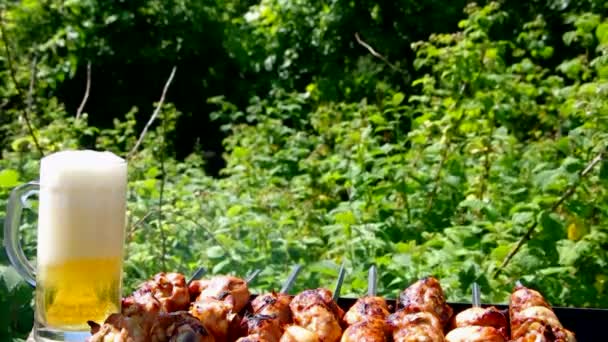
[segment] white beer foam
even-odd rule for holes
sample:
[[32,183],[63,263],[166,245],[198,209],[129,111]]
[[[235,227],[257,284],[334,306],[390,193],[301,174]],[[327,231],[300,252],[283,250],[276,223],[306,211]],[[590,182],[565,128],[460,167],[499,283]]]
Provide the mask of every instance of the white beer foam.
[[63,151],[42,158],[40,176],[40,198],[38,228],[38,264],[42,265],[86,258],[97,258],[122,257],[125,223],[125,206],[127,175],[127,164],[123,159],[109,152],[85,151]]

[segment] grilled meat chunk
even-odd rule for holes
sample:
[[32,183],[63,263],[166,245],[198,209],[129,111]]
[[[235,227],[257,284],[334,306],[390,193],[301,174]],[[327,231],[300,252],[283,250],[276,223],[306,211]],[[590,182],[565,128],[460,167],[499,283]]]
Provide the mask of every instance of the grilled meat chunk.
[[274,316],[271,316],[259,314],[258,315],[247,317],[243,320],[243,324],[247,326],[248,337],[252,339],[257,338],[261,339],[266,342],[278,342],[282,336],[282,332],[281,325],[278,319]]
[[200,294],[203,290],[207,288],[209,284],[209,280],[207,279],[200,279],[198,280],[194,280],[188,285],[188,289],[190,296],[190,298],[191,302],[196,300],[196,299]]
[[480,326],[475,325],[471,326],[460,327],[455,329],[449,332],[445,337],[446,342],[507,342],[507,338],[503,334],[502,332],[495,328],[490,326]]
[[302,327],[295,325],[289,325],[285,330],[279,342],[321,342],[321,340],[316,333]]
[[549,308],[550,310],[551,306],[549,304],[539,292],[529,288],[522,286],[517,286],[511,295],[510,299],[509,308],[511,313],[519,312],[527,308],[539,306]]
[[561,324],[550,306],[539,292],[519,285],[514,290],[511,296],[509,306],[511,321],[511,339],[517,341],[531,341],[536,338],[540,341],[576,342],[576,339],[573,333],[563,328]]
[[190,309],[190,314],[199,320],[211,335],[218,341],[224,341],[228,339],[230,329],[234,331],[239,330],[239,323],[240,321],[238,315],[232,311],[232,306],[231,304],[221,300],[211,298],[207,298],[203,301],[194,302]]
[[342,333],[340,322],[344,315],[343,310],[333,301],[331,291],[321,288],[317,289],[307,290],[295,296],[290,304],[294,322],[298,325],[303,327],[317,334],[322,342],[336,342],[340,340]]
[[240,278],[229,276],[218,276],[209,280],[207,286],[203,288],[196,300],[198,302],[205,301],[209,299],[215,299],[223,301],[230,304],[232,311],[236,313],[240,312],[247,304],[250,298],[250,293],[246,281]]
[[433,313],[424,311],[420,312],[409,313],[406,311],[400,310],[388,317],[388,325],[389,329],[392,333],[395,342],[404,341],[402,342],[427,341],[431,342],[440,341],[438,342],[444,341],[444,337],[442,323]]
[[92,335],[88,340],[90,342],[104,342],[108,341],[117,342],[213,342],[216,340],[205,330],[200,321],[185,312],[182,311],[178,312],[151,314],[146,312],[142,312],[138,315],[126,316],[122,314],[111,314],[101,326],[89,321]]
[[184,276],[179,273],[166,273],[162,272],[157,274],[151,279],[145,282],[130,296],[123,299],[122,303],[123,313],[138,312],[143,309],[149,312],[172,312],[186,310],[190,303],[190,297]]
[[376,319],[385,320],[389,313],[389,309],[385,299],[375,296],[366,296],[357,300],[353,306],[348,310],[344,317],[344,321],[349,325],[355,324],[364,320],[375,318]]
[[272,292],[258,296],[251,303],[254,314],[259,315],[273,316],[276,317],[281,325],[287,324],[292,322],[292,316],[289,304],[291,303],[292,297],[286,294]]
[[454,311],[447,305],[443,291],[439,282],[435,277],[425,277],[405,289],[399,296],[399,303],[403,310],[407,312],[433,312],[440,320],[443,327],[450,319]]
[[494,307],[485,308],[477,307],[473,307],[461,312],[455,316],[454,321],[453,328],[457,328],[471,326],[484,326],[493,327],[497,329],[506,329],[508,324],[505,315],[499,310]]
[[385,319],[373,318],[362,320],[349,326],[344,332],[341,339],[341,342],[387,342],[387,335],[386,333],[387,327]]

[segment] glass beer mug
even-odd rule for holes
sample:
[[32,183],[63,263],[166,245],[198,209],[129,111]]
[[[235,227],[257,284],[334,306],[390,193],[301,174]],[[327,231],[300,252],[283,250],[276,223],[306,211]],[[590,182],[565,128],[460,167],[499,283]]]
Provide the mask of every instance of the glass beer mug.
[[[89,327],[86,322],[90,320],[100,323],[111,313],[120,311],[126,205],[127,163],[121,158],[109,152],[99,152],[86,150],[58,152],[43,158],[40,167],[40,181],[27,183],[13,190],[8,203],[5,223],[4,242],[9,259],[18,272],[35,288],[35,310],[34,337],[38,340],[71,340],[70,336],[87,336]],[[22,251],[18,234],[22,210],[27,196],[39,192],[37,253],[36,268],[30,264]]]

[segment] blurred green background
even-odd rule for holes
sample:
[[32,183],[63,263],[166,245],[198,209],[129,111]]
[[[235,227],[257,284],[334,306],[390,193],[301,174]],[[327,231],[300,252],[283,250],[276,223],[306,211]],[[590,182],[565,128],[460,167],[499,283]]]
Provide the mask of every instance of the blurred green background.
[[[0,0],[0,220],[4,219],[8,194],[13,187],[37,178],[40,156],[61,150],[91,148],[128,155],[156,106],[173,67],[177,67],[160,112],[139,148],[130,157],[125,292],[160,270],[174,270],[189,274],[202,265],[212,273],[243,274],[262,267],[255,291],[277,289],[295,263],[307,265],[294,290],[320,286],[333,286],[340,263],[346,262],[348,273],[342,294],[353,296],[365,293],[367,269],[374,263],[379,266],[381,294],[391,297],[419,277],[436,274],[451,301],[468,301],[473,280],[481,284],[484,302],[504,302],[517,279],[542,291],[553,305],[608,308],[608,164],[602,160],[581,177],[584,167],[597,156],[602,158],[608,144],[608,2],[596,0],[549,0],[486,2],[431,0],[350,1],[274,0],[243,1],[143,0],[121,1],[71,0]],[[0,340],[20,339],[32,328],[31,291],[1,257],[0,262]],[[35,213],[27,214],[23,224],[23,244],[29,256],[35,257]],[[497,277],[493,277],[509,252],[532,225],[535,232]],[[566,193],[567,198],[559,207],[554,204]]]

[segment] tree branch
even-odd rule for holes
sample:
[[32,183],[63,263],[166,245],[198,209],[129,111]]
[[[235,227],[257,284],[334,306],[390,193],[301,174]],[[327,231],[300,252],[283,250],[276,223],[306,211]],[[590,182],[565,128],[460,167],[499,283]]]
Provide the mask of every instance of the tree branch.
[[[597,156],[590,161],[584,169],[580,172],[578,181],[571,185],[553,205],[551,206],[550,211],[555,211],[571,196],[575,193],[577,187],[596,165],[602,161],[606,152],[604,149]],[[500,266],[493,274],[493,278],[496,278],[509,263],[515,255],[520,250],[524,243],[530,240],[531,236],[538,224],[538,220],[535,221],[517,243],[513,250],[509,253]]]
[[[9,74],[15,86],[15,88],[19,96],[26,105],[27,106],[28,101],[26,97],[21,89],[17,80],[13,61],[12,54],[9,47],[9,42],[6,34],[6,30],[4,24],[4,10],[0,7],[0,35],[2,38],[5,50],[5,54],[7,59]],[[44,155],[44,153],[35,134],[33,127],[29,118],[28,111],[22,108],[21,110],[26,126],[36,148],[41,156],[42,158]]]
[[379,53],[371,46],[369,44],[362,40],[357,32],[356,34],[355,32],[355,38],[358,44],[359,44],[368,50],[371,55],[381,60],[390,67],[394,70],[403,74],[408,75],[406,74],[408,73],[401,69],[397,66],[389,61],[386,57]]
[[171,83],[175,75],[177,68],[176,66],[173,66],[171,73],[169,77],[164,86],[161,97],[159,101],[155,110],[149,120],[146,124],[139,137],[136,143],[127,156],[127,159],[130,159],[135,153],[141,144],[150,127],[155,120],[159,114],[163,104],[165,100],[166,94]]
[[34,103],[34,97],[33,95],[35,87],[37,70],[36,71],[37,65],[37,57],[35,53],[32,59],[30,73],[30,80],[27,98],[27,104],[26,111],[29,115],[30,113]]
[[[159,233],[161,241],[161,261],[162,269],[166,271],[166,258],[167,254],[166,239],[164,228],[162,224],[163,218],[163,213],[162,209],[166,175],[165,162],[165,125],[166,119],[161,120],[161,130],[160,159],[161,174],[160,187],[158,209],[158,223]],[[173,70],[175,71],[175,67]]]
[[135,232],[151,215],[155,213],[155,209],[150,209],[146,214],[137,221],[131,225],[129,227],[127,237],[127,242],[131,241]]
[[491,123],[491,127],[487,139],[485,146],[483,165],[483,171],[480,188],[478,196],[479,200],[483,200],[488,187],[489,180],[492,164],[490,160],[490,156],[493,151],[492,148],[492,140],[494,129],[494,123]]
[[87,68],[86,83],[85,92],[82,100],[77,110],[76,117],[76,119],[79,119],[86,104],[87,103],[90,91],[91,81],[91,63],[89,60],[87,63]]

